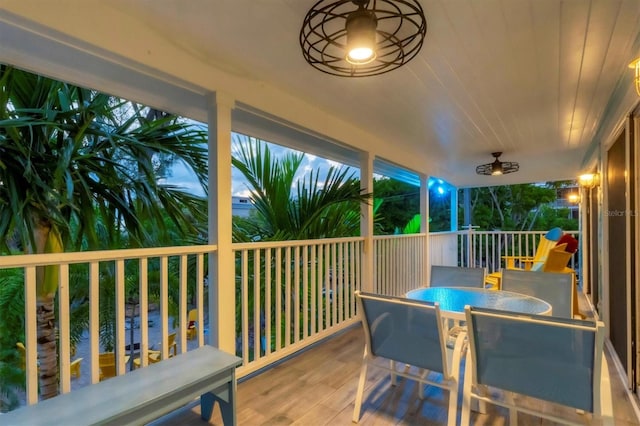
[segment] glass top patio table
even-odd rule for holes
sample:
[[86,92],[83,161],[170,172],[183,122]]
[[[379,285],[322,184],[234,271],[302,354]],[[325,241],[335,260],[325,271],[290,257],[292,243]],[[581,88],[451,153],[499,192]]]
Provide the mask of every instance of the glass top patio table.
[[507,291],[498,291],[486,289],[461,287],[430,287],[411,290],[405,296],[410,299],[431,302],[439,302],[442,317],[464,320],[464,309],[466,305],[477,307],[518,312],[526,314],[551,315],[552,307],[549,303],[541,299],[526,295]]

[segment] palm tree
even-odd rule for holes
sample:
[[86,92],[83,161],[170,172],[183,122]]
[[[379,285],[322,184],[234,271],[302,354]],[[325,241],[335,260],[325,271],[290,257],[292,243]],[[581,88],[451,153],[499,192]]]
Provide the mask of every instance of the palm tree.
[[243,233],[239,226],[252,233],[251,239],[274,240],[297,240],[351,236],[358,235],[360,230],[360,203],[369,201],[372,195],[363,193],[353,171],[347,167],[336,168],[332,166],[323,177],[318,170],[311,171],[303,180],[296,181],[299,169],[304,158],[304,153],[290,152],[279,158],[273,157],[266,143],[251,138],[241,141],[237,140],[232,163],[245,177],[251,194],[251,198],[257,211],[257,217],[252,221],[236,221],[235,236],[242,240]]
[[[148,114],[148,110],[128,101],[19,70],[0,64],[0,236],[0,246],[4,252],[52,253],[81,248],[94,249],[115,244],[125,238],[130,246],[145,246],[150,239],[149,222],[160,232],[165,229],[163,220],[167,216],[183,233],[195,233],[194,222],[204,220],[206,205],[202,199],[173,186],[160,183],[157,177],[161,156],[176,156],[191,168],[206,191],[207,175],[206,131],[166,114]],[[58,284],[58,267],[39,267],[36,276],[37,297],[38,347],[40,366],[40,392],[43,399],[57,395],[57,375],[54,300]],[[105,229],[107,240],[101,238],[95,229]]]

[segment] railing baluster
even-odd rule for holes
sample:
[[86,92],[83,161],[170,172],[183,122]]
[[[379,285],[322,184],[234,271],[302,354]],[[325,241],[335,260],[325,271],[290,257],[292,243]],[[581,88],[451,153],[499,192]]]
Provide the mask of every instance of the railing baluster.
[[[125,325],[126,321],[125,316],[125,298],[126,294],[125,283],[125,263],[124,259],[117,259],[115,262],[115,271],[116,317],[115,349],[116,357],[116,374],[119,375],[125,374],[126,370],[125,355]],[[166,299],[166,292],[165,294],[165,301]]]
[[261,339],[261,298],[260,294],[261,286],[261,262],[260,249],[256,249],[254,252],[254,266],[253,270],[254,278],[254,283],[253,294],[254,298],[253,305],[254,303],[253,318],[253,346],[254,360],[260,359]]
[[188,268],[187,267],[187,255],[180,255],[179,278],[179,321],[178,319],[179,327],[179,331],[180,353],[186,352],[187,346],[187,328],[188,324],[187,315],[188,310],[187,289]]
[[169,358],[168,337],[168,293],[169,281],[168,260],[168,256],[160,256],[159,260],[160,286],[160,311],[161,333],[161,357],[163,360]]
[[89,264],[89,317],[90,349],[91,383],[97,383],[99,380],[99,354],[100,350],[99,343],[99,332],[100,328],[99,321],[99,315],[100,311],[99,307],[100,295],[99,262],[94,261]]
[[66,262],[60,265],[59,272],[58,303],[58,348],[60,387],[60,393],[64,394],[70,392],[71,388],[70,383],[70,327],[69,288],[69,266]]
[[291,345],[291,339],[292,329],[291,325],[292,321],[292,296],[291,273],[291,247],[289,246],[285,248],[285,323],[285,347]]
[[336,287],[338,295],[337,302],[337,312],[336,323],[342,322],[344,319],[344,287],[343,276],[344,272],[343,261],[343,243],[336,243],[335,246],[336,254],[337,258],[336,262],[337,268]]
[[[197,318],[196,322],[197,328],[197,335],[198,347],[203,346],[204,344],[204,323],[204,282],[205,278],[204,273],[204,267],[205,261],[203,253],[197,253],[196,270],[196,300]],[[209,328],[211,328],[212,324],[209,324]]]
[[242,346],[241,350],[243,361],[245,364],[249,362],[249,324],[248,311],[249,307],[248,302],[248,283],[249,279],[248,274],[248,265],[250,252],[244,249],[241,253],[241,310],[241,338]]
[[139,305],[140,335],[140,345],[139,354],[142,368],[148,365],[149,338],[148,325],[148,307],[148,258],[143,257],[140,258],[138,263],[139,273],[139,297],[138,301]]
[[300,247],[296,245],[293,249],[294,264],[293,279],[293,295],[294,293],[293,308],[294,326],[293,333],[293,342],[296,343],[300,340],[300,318],[301,292],[300,267]]
[[302,278],[303,290],[303,308],[302,306],[303,314],[303,323],[302,337],[305,338],[309,336],[309,326],[308,328],[309,320],[309,277],[308,273],[309,265],[309,246],[305,244],[302,248],[302,263],[304,267],[302,272],[303,280]]
[[325,250],[325,245],[320,243],[318,250],[318,264],[317,268],[318,290],[318,332],[323,331],[326,327],[325,322],[327,317],[326,314],[327,299],[326,288],[326,279]]
[[276,350],[281,350],[283,342],[282,329],[282,268],[282,248],[276,248],[276,270],[275,274],[276,280],[276,320],[275,324],[276,338]]
[[25,268],[24,286],[25,290],[25,346],[26,350],[25,359],[25,366],[27,371],[26,382],[27,404],[31,405],[38,402],[38,383],[37,350],[37,321],[36,304],[37,300],[36,285],[36,266],[29,266]]
[[317,277],[317,259],[316,255],[318,246],[314,244],[309,246],[309,258],[310,280],[310,325],[311,329],[310,334],[314,336],[319,329],[318,324],[318,297],[321,295],[318,291],[320,281]]
[[271,352],[271,346],[272,330],[271,326],[272,314],[272,289],[271,291],[272,282],[271,271],[272,273],[271,262],[271,248],[266,248],[265,253],[265,339],[266,343],[265,352],[265,356],[268,356]]

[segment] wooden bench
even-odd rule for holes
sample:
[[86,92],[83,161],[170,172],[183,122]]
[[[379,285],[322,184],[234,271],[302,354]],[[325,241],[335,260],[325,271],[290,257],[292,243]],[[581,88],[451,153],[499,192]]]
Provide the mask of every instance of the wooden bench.
[[204,346],[199,348],[152,365],[41,402],[12,411],[1,416],[0,424],[5,425],[140,425],[160,417],[181,407],[200,396],[202,418],[209,422],[216,401],[220,404],[224,425],[236,425],[236,387],[235,368],[243,362],[240,358],[218,350],[210,346]]

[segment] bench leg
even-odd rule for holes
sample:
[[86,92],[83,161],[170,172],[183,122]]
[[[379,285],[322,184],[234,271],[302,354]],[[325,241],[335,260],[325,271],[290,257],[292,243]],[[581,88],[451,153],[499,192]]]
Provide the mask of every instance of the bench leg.
[[212,415],[215,402],[219,402],[222,415],[223,424],[227,426],[235,426],[237,423],[236,415],[235,392],[235,383],[232,382],[214,391],[201,395],[201,418],[204,420],[209,421]]

